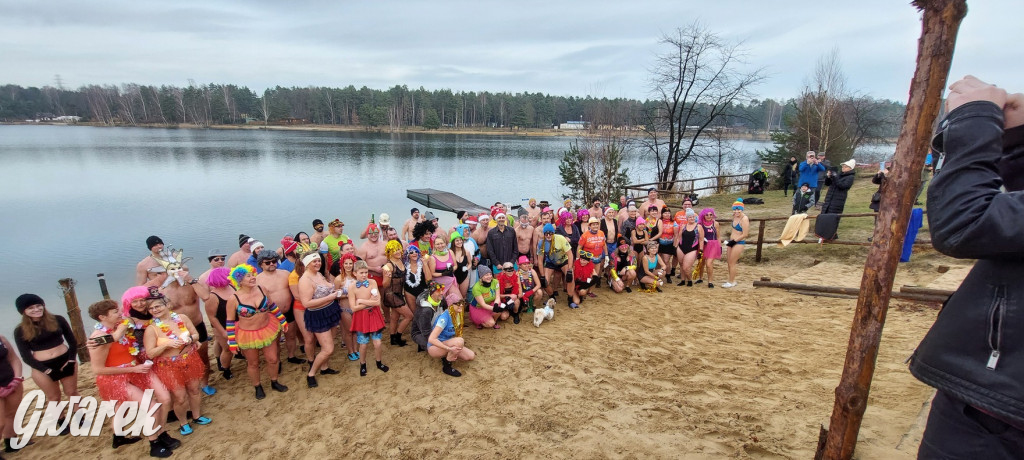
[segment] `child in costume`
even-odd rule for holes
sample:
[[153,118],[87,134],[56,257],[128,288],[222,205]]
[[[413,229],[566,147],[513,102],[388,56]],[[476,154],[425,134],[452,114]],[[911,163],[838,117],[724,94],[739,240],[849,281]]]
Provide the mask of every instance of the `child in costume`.
[[366,363],[366,351],[367,345],[372,339],[377,369],[386,372],[390,369],[382,363],[382,356],[381,339],[385,324],[380,305],[381,301],[381,296],[375,281],[368,278],[368,265],[363,261],[358,261],[354,266],[356,277],[356,283],[348,292],[350,307],[353,311],[353,318],[351,330],[356,333],[356,338],[359,348],[360,376],[366,376],[367,372]]

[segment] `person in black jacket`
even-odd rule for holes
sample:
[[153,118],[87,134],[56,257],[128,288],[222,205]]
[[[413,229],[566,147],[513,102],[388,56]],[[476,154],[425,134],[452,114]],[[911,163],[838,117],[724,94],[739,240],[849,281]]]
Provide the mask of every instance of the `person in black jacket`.
[[855,160],[852,159],[841,164],[841,170],[837,175],[835,172],[829,171],[825,180],[825,185],[830,186],[821,211],[823,213],[842,214],[849,189],[853,186],[855,174],[854,169],[856,165]]
[[783,167],[781,173],[783,184],[784,197],[788,195],[789,188],[792,187],[796,195],[798,188],[797,180],[798,181],[799,172],[797,169],[797,160],[795,156],[791,156],[787,163]]
[[1024,283],[1024,241],[1020,230],[1024,224],[1024,160],[1024,94],[1007,95],[1004,90],[969,76],[951,85],[946,107],[950,110],[932,144],[937,152],[945,152],[944,173],[935,177],[928,191],[928,220],[934,248],[951,257],[977,260],[968,276],[946,303],[912,357],[909,371],[918,379],[938,390],[932,404],[917,458],[964,458],[1007,459],[1024,457],[1024,320]]

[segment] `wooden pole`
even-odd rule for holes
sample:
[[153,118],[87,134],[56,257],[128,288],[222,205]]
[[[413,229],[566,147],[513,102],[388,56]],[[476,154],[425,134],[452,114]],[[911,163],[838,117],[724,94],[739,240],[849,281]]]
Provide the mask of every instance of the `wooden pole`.
[[69,322],[78,345],[77,354],[80,362],[85,363],[89,362],[90,358],[86,344],[87,337],[85,333],[80,309],[77,297],[74,289],[76,284],[74,280],[70,278],[65,278],[58,281],[63,291],[66,304]]
[[765,221],[761,220],[759,223],[758,240],[756,251],[755,262],[761,262],[762,258],[762,249],[764,241]]
[[[862,289],[845,287],[810,285],[806,284],[762,281],[754,280],[753,287],[765,287],[778,288],[806,292],[815,292],[829,294],[837,294],[854,296],[856,299],[861,293]],[[924,293],[902,292],[893,292],[889,295],[896,299],[918,301],[932,303],[942,303],[948,296],[937,295]]]
[[105,278],[104,277],[104,273],[98,273],[97,276],[100,288],[101,294],[105,300],[109,300],[110,298],[109,292],[107,287]]
[[928,288],[913,286],[902,286],[899,292],[924,294],[944,297],[948,297],[952,295],[955,291],[951,290],[944,290]]
[[902,129],[897,144],[892,175],[882,184],[880,210],[873,237],[874,244],[869,251],[865,265],[857,307],[853,320],[841,381],[835,391],[835,400],[824,448],[816,454],[828,459],[848,459],[852,458],[867,401],[895,274],[926,154],[930,145],[930,129],[940,112],[943,91],[946,84],[959,26],[967,11],[966,0],[914,0],[913,5],[923,12],[916,69],[910,87],[910,92]]

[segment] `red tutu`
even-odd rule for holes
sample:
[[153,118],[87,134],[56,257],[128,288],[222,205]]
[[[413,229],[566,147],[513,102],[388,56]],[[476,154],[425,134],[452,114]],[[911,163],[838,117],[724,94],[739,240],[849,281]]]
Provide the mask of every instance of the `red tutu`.
[[99,395],[103,400],[112,401],[127,401],[132,400],[131,394],[128,390],[128,385],[132,385],[142,390],[149,388],[149,378],[148,374],[130,373],[125,374],[105,375],[98,375],[96,378],[96,384]]
[[350,330],[354,332],[371,333],[379,331],[385,327],[384,319],[380,307],[375,306],[370,308],[357,311],[353,313],[352,324]]
[[154,364],[150,372],[154,372],[169,391],[175,391],[202,377],[205,370],[203,366],[197,350],[193,349],[186,353],[181,355],[170,357],[160,357],[152,358]]

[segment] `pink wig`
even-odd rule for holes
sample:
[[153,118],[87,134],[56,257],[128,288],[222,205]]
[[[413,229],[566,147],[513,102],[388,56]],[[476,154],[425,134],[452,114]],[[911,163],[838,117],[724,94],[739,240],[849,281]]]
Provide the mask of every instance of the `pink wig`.
[[212,269],[207,279],[207,283],[210,287],[214,287],[218,288],[228,286],[230,283],[228,279],[229,271],[225,266]]
[[559,226],[563,226],[572,221],[572,214],[567,211],[563,211],[558,215],[557,224]]
[[699,214],[699,221],[703,223],[705,222],[707,216],[714,215],[715,215],[715,211],[711,208],[704,208]]
[[131,309],[131,304],[134,300],[146,298],[149,294],[149,289],[145,286],[134,286],[125,291],[121,298],[122,310],[122,314],[127,318]]
[[577,220],[580,222],[584,222],[588,219],[590,215],[589,210],[585,209],[580,209],[577,213]]

